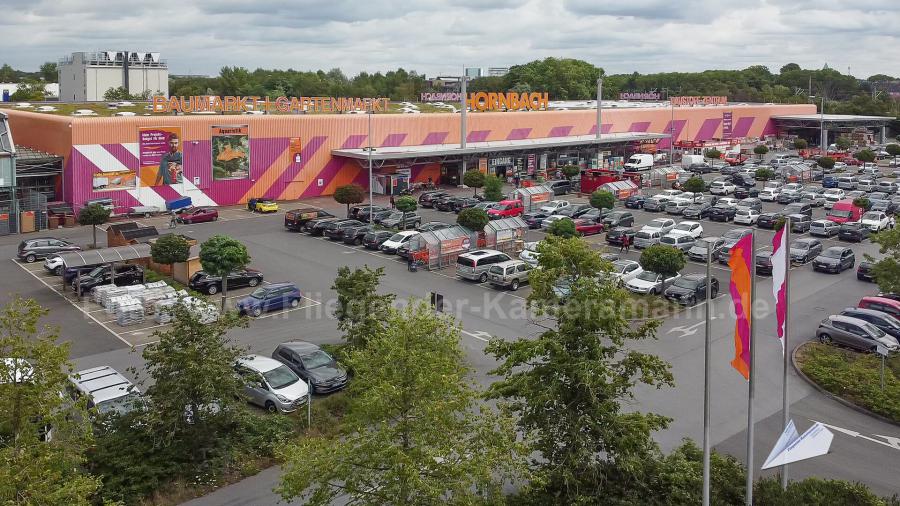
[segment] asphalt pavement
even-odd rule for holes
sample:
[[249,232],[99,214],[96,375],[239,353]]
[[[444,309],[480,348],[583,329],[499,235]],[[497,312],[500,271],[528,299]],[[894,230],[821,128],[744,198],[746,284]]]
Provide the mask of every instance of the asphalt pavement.
[[[507,339],[536,336],[542,329],[529,321],[525,306],[528,287],[512,292],[457,279],[451,270],[408,272],[406,263],[380,253],[287,231],[283,227],[283,211],[292,206],[284,203],[280,213],[263,216],[248,213],[214,223],[180,226],[177,231],[202,241],[215,234],[227,234],[247,244],[254,267],[263,271],[268,281],[292,281],[317,305],[251,322],[249,329],[236,329],[232,336],[255,353],[269,355],[278,343],[295,338],[322,344],[340,342],[333,315],[335,295],[331,288],[339,265],[385,267],[381,289],[403,300],[413,297],[427,299],[431,291],[443,294],[448,312],[458,318],[463,330],[462,343],[477,382],[487,386],[495,361],[484,353],[487,340],[492,336]],[[815,420],[867,436],[870,440],[835,430],[835,441],[831,454],[791,467],[791,477],[814,475],[861,481],[880,494],[898,493],[896,473],[900,444],[900,427],[883,424],[841,405],[816,392],[791,372],[791,414],[801,431]],[[655,435],[657,440],[666,451],[678,445],[685,436],[700,442],[702,435],[704,304],[665,319],[656,340],[637,344],[637,348],[655,353],[671,363],[676,383],[675,388],[638,390],[631,409],[657,412],[674,418],[670,428]],[[85,317],[82,312],[11,264],[0,281],[0,291],[6,299],[11,292],[34,298],[52,310],[48,320],[64,328],[63,337],[72,343],[72,355],[78,369],[107,364],[124,373],[129,366],[141,366],[140,347],[133,350]],[[712,313],[712,439],[717,448],[743,459],[746,423],[747,383],[732,367],[734,322],[730,299],[723,293],[709,306]],[[758,278],[756,417],[757,421],[756,460],[764,459],[780,432],[782,352],[775,332],[770,278]],[[819,320],[878,290],[874,285],[857,281],[852,270],[835,276],[813,272],[810,265],[792,269],[790,349],[813,336]],[[270,492],[277,479],[277,470],[270,469],[189,504],[275,504],[278,498]],[[89,243],[90,229],[57,230],[47,234]],[[0,254],[12,259],[19,237],[0,238]],[[423,220],[455,221],[455,214],[422,209]],[[706,236],[718,235],[735,225],[702,221]],[[305,202],[343,214],[344,208],[327,197]],[[852,246],[859,262],[864,254],[878,251],[868,242]],[[727,287],[729,273],[727,266],[716,266],[713,274]],[[635,210],[637,227],[660,214]],[[760,231],[756,245],[770,243],[772,232]],[[685,272],[704,272],[704,264],[690,262]],[[587,239],[602,248],[603,235]],[[543,233],[532,231],[527,238],[539,239]],[[640,253],[634,250],[624,257],[637,259]],[[772,210],[781,206],[766,204]]]

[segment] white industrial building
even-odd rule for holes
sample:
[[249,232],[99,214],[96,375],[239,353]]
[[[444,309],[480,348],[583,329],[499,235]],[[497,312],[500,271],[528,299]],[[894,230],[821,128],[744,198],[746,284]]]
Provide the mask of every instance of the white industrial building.
[[58,62],[59,81],[59,101],[64,102],[80,102],[103,101],[105,93],[110,89],[125,87],[131,95],[140,95],[146,92],[168,96],[168,68],[165,60],[160,60],[160,53],[121,51],[103,51],[99,52],[76,52]]

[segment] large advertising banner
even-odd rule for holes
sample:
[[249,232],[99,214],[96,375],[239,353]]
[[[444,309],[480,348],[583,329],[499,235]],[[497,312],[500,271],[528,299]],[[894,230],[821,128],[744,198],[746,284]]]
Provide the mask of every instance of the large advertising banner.
[[142,186],[161,186],[182,183],[183,171],[183,155],[181,127],[139,127],[139,150],[140,168],[139,175]]
[[[92,175],[92,188],[94,191],[117,190],[127,190],[136,188],[136,183],[137,179],[135,171],[131,170],[111,171],[105,171],[99,170]],[[0,180],[1,185],[3,180]]]
[[250,158],[249,125],[222,125],[211,127],[212,171],[213,180],[246,179],[250,178]]

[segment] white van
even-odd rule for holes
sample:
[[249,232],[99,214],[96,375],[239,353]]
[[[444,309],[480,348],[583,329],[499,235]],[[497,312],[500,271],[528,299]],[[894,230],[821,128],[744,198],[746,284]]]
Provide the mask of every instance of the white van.
[[624,169],[632,171],[643,171],[653,169],[654,159],[653,154],[633,154],[624,165]]

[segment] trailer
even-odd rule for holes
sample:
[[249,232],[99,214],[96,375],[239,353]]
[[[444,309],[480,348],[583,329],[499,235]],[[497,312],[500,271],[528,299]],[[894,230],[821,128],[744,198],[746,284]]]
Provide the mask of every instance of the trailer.
[[156,206],[134,206],[129,209],[128,216],[140,216],[149,217],[154,216],[162,212],[162,209]]

